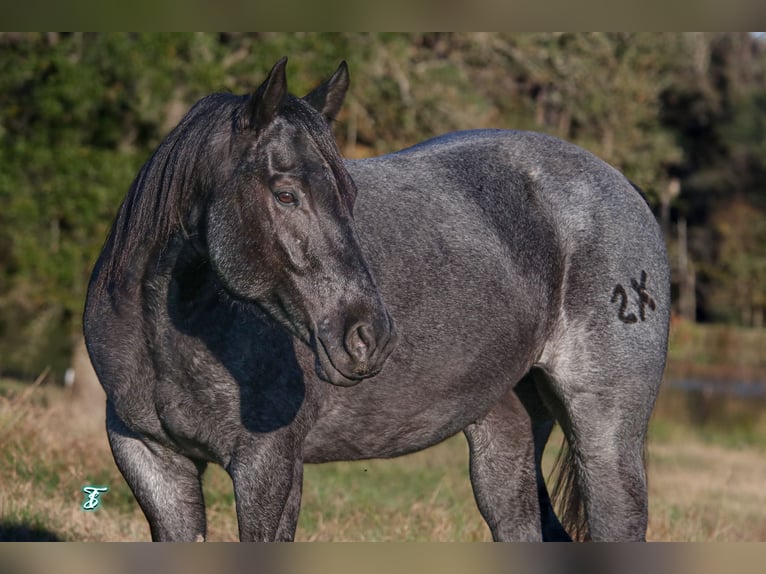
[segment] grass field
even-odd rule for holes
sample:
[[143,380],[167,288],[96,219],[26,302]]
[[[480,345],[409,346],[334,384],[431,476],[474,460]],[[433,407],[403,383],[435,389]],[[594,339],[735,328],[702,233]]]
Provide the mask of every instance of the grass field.
[[[0,384],[0,540],[137,541],[150,539],[144,517],[113,463],[103,429],[101,404],[88,407],[73,401],[62,388],[49,386],[35,388],[3,380]],[[303,541],[484,541],[491,539],[474,503],[467,472],[467,448],[461,435],[434,448],[400,459],[308,466],[305,473],[303,507],[296,539]],[[766,441],[758,426],[747,435],[735,430],[697,430],[663,415],[652,424],[649,449],[650,505],[649,540],[688,541],[766,541]],[[226,541],[238,538],[229,476],[215,466],[206,473],[205,484],[210,540]],[[98,510],[83,512],[81,487],[88,485],[109,485]],[[553,437],[545,465],[550,464],[561,437]]]

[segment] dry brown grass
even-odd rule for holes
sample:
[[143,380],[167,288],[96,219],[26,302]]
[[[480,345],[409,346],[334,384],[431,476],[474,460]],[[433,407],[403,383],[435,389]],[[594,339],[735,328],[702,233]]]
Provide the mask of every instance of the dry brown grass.
[[11,398],[0,396],[0,484],[0,531],[5,539],[34,538],[91,541],[148,540],[148,535],[140,511],[135,504],[133,512],[125,513],[124,504],[116,509],[107,503],[94,512],[84,512],[80,506],[84,500],[81,487],[90,484],[114,484],[104,501],[132,497],[113,462],[103,427],[103,405],[94,405],[86,409],[58,388],[40,388],[33,394],[17,394]]
[[680,540],[702,542],[766,541],[766,451],[752,447],[737,449],[690,441],[683,443],[653,444],[651,449],[650,482],[650,525],[647,538],[661,541]]
[[[85,405],[72,401],[61,389],[44,387],[22,394],[18,385],[0,394],[0,540],[18,539],[92,541],[149,540],[147,523],[112,460],[103,429],[103,405]],[[491,538],[474,504],[467,472],[467,449],[460,435],[435,448],[400,459],[310,466],[306,469],[303,505],[297,539],[306,541],[355,540],[414,541],[483,541]],[[664,424],[662,432],[653,433],[649,449],[650,509],[649,539],[683,541],[766,541],[766,450],[763,446],[714,444],[687,427]],[[210,540],[237,540],[237,531],[230,480],[221,469],[211,468],[205,478]],[[80,490],[84,484],[107,484],[110,488],[97,512],[84,512],[80,507],[84,499]]]

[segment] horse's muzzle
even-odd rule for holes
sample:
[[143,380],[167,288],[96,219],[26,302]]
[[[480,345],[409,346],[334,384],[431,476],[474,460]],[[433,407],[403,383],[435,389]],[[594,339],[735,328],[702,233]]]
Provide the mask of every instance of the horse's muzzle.
[[386,311],[376,322],[360,321],[355,322],[339,337],[329,330],[318,329],[312,341],[316,355],[316,371],[319,377],[331,383],[341,386],[352,386],[367,378],[377,375],[382,369],[385,362],[395,347],[398,338],[394,323]]

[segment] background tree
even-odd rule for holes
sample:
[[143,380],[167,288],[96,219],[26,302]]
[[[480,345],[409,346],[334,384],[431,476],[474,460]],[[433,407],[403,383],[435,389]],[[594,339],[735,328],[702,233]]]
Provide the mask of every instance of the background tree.
[[384,153],[450,130],[495,127],[544,131],[578,143],[618,167],[643,190],[663,224],[674,264],[674,287],[690,319],[762,326],[766,301],[766,217],[766,57],[763,41],[749,34],[560,33],[556,34],[437,33],[390,34],[374,33],[4,34],[0,35],[0,374],[34,376],[49,364],[59,377],[70,361],[70,350],[79,335],[82,307],[90,271],[118,207],[140,165],[195,100],[213,91],[251,92],[278,58],[288,54],[291,91],[302,96],[346,58],[351,68],[352,88],[335,130],[343,151],[353,157]]

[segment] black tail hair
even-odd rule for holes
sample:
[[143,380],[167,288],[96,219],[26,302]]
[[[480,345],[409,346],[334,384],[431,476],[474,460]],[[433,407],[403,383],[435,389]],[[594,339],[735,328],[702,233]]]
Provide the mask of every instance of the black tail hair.
[[[565,437],[562,441],[562,445],[549,476],[555,480],[551,496],[552,503],[562,525],[573,540],[580,541],[586,541],[590,539],[590,535],[579,473],[579,467],[577,463],[575,454]],[[642,463],[648,486],[647,461],[648,457],[647,442],[645,437],[642,452]]]
[[573,540],[582,541],[589,539],[589,531],[579,476],[579,469],[574,453],[569,444],[565,437],[550,474],[549,478],[556,477],[551,495],[552,502],[562,525]]

